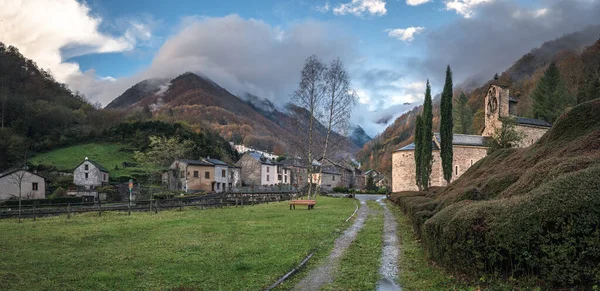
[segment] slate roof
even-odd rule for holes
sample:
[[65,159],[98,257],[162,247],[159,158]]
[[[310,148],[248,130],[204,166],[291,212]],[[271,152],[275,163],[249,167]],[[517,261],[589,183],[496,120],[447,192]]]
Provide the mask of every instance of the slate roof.
[[271,165],[276,165],[275,163],[260,153],[252,151],[245,153],[251,156],[251,157],[258,161],[262,164]]
[[74,170],[78,168],[80,166],[87,161],[88,162],[95,166],[97,168],[102,172],[109,173],[108,170],[98,163],[88,159],[82,162],[77,166],[74,169]]
[[190,165],[203,166],[214,166],[214,165],[208,162],[203,161],[199,160],[180,160],[180,162]]
[[509,97],[509,102],[518,103],[518,102],[515,98],[511,97]]
[[[486,146],[486,142],[487,138],[483,136],[477,135],[455,134],[453,134],[453,145],[475,146]],[[435,133],[434,135],[436,139],[436,140],[441,141],[441,137],[440,133]]]
[[531,118],[519,117],[515,117],[515,122],[517,122],[519,124],[527,125],[531,125],[547,127],[550,127],[553,126],[549,123],[543,120],[535,119]]
[[228,164],[220,160],[216,159],[207,158],[206,161],[215,165],[226,166],[228,166]]
[[26,169],[13,169],[15,168],[8,170],[4,172],[0,173],[0,178],[2,178],[6,176],[8,176],[14,173],[22,170],[29,173],[29,174],[37,176],[42,178],[45,179],[45,178],[41,176],[36,173],[29,171]]
[[279,163],[285,166],[292,166],[296,167],[307,168],[299,161],[301,160],[295,159],[287,159],[283,160]]
[[[413,143],[410,144],[405,146],[395,151],[406,151],[415,150],[415,144]],[[432,141],[432,149],[435,150],[439,150],[439,149],[436,144],[436,143]]]

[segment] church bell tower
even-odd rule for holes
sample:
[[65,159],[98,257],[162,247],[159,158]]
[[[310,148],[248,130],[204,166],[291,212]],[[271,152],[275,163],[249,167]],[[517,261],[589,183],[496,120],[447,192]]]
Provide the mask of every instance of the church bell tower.
[[492,84],[488,89],[487,93],[485,97],[485,125],[484,129],[482,133],[483,136],[492,136],[496,128],[500,128],[502,125],[500,118],[504,117],[508,117],[510,113],[509,110],[509,87],[495,84]]

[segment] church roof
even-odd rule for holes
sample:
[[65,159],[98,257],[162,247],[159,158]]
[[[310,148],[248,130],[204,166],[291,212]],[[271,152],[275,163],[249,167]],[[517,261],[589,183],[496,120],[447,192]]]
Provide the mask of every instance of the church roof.
[[543,120],[535,119],[531,118],[519,117],[515,117],[515,121],[519,124],[527,125],[531,125],[547,127],[551,127],[552,125],[549,123]]
[[[486,146],[486,137],[479,135],[456,134],[455,134],[453,134],[453,140],[452,144],[454,145],[473,146]],[[434,134],[436,140],[441,141],[441,137],[439,132]]]
[[[413,143],[410,144],[405,146],[397,150],[398,151],[406,151],[415,150],[415,144]],[[432,141],[432,149],[435,150],[439,150],[439,148],[436,143]]]

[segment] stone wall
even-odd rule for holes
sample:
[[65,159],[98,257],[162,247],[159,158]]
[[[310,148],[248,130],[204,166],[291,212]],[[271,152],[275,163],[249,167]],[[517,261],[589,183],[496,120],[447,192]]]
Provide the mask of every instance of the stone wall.
[[[411,191],[418,191],[417,185],[416,187],[414,150],[408,151],[398,151],[393,153],[392,158],[392,192]],[[487,147],[453,146],[453,173],[451,182],[459,178],[471,166],[487,155]],[[443,177],[443,170],[441,164],[440,150],[433,150],[433,159],[432,170],[430,178],[430,186],[447,186],[446,182]]]
[[[101,186],[104,182],[108,182],[108,174],[101,171],[92,163],[88,161],[85,161],[74,170],[73,179],[74,177],[74,184],[78,186],[82,186],[88,189],[95,187]],[[87,170],[85,169],[87,165]]]
[[519,132],[523,133],[523,138],[519,146],[522,148],[530,146],[539,140],[550,128],[545,127],[541,127],[529,125],[517,125],[515,129]]
[[235,164],[241,168],[241,178],[244,185],[261,185],[261,166],[260,162],[250,156],[250,155],[246,154]]
[[342,186],[342,176],[338,174],[322,173],[323,174],[316,173],[314,174],[313,175],[313,179],[314,183],[320,185],[321,188],[325,190],[330,191],[335,187]]

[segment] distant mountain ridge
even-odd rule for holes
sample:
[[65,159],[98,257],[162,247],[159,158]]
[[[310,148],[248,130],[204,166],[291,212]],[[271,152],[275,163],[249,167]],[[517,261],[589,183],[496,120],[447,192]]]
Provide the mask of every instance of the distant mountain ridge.
[[[106,108],[118,110],[123,109],[149,108],[153,113],[153,117],[175,121],[184,121],[190,124],[197,124],[206,125],[214,130],[227,140],[266,150],[278,154],[291,153],[294,149],[294,142],[300,134],[299,130],[291,114],[307,115],[302,109],[290,104],[283,110],[278,110],[272,102],[251,94],[245,94],[241,98],[232,94],[208,78],[193,73],[187,72],[171,80],[157,79],[145,80],[133,86],[110,103]],[[342,141],[340,146],[352,155],[360,148],[353,141],[335,134]],[[322,125],[317,127],[317,140],[325,137],[326,129]],[[164,89],[167,83],[169,88]]]

